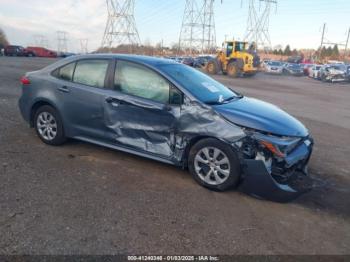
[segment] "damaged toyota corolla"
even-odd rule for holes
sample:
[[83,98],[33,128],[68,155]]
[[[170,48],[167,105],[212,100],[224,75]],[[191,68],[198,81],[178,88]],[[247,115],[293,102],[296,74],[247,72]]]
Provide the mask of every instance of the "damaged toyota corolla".
[[19,103],[20,110],[24,119],[34,128],[42,141],[50,145],[59,145],[65,142],[66,138],[74,138],[183,167],[188,169],[198,183],[206,188],[221,191],[238,186],[242,191],[260,198],[284,202],[294,199],[312,187],[307,174],[307,165],[312,151],[313,141],[307,129],[297,120],[274,105],[241,95],[197,70],[170,60],[142,56],[107,54],[105,55],[90,55],[70,57],[59,61],[41,70],[27,73],[22,79],[22,93]]

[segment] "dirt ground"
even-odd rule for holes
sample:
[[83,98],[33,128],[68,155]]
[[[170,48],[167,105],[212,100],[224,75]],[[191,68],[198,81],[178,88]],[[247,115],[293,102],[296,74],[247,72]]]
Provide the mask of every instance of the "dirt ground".
[[128,154],[77,141],[71,141],[60,147],[45,146],[22,119],[17,106],[20,90],[19,78],[27,71],[33,71],[53,62],[53,59],[0,57],[0,254],[216,254],[350,254],[350,84],[327,84],[303,77],[270,76],[261,74],[249,79],[230,79],[225,76],[217,76],[216,79],[245,95],[254,97],[276,104],[298,118],[309,128],[315,139],[314,153],[310,163],[311,176],[315,179],[315,189],[291,203],[282,204],[259,200],[233,190],[222,193],[212,192],[197,185],[187,172],[175,167]]

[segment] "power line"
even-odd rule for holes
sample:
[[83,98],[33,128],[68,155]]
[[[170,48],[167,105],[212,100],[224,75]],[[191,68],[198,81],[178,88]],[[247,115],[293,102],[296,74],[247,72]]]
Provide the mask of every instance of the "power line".
[[347,37],[345,43],[339,42],[334,42],[330,41],[325,37],[326,29],[326,23],[323,24],[323,25],[321,41],[320,47],[320,51],[322,51],[322,48],[326,45],[332,45],[343,46],[344,48],[344,58],[346,55],[349,42],[350,34],[350,26],[347,32]]

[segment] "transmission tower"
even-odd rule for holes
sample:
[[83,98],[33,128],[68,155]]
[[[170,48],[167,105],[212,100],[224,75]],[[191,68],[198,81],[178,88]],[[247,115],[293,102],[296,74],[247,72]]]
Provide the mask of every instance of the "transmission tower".
[[80,43],[81,51],[82,54],[87,54],[88,52],[88,39],[80,39]]
[[68,40],[67,37],[68,33],[64,31],[57,31],[57,45],[58,45],[57,49],[58,53],[66,53],[68,51],[67,44]]
[[45,35],[41,35],[37,34],[39,35],[33,35],[34,39],[35,46],[47,48],[49,48],[49,45],[47,37],[43,36]]
[[179,41],[179,50],[183,50],[187,53],[191,55],[198,53],[211,52],[216,46],[216,37],[214,17],[214,0],[186,0],[185,9],[182,24]]
[[255,42],[255,48],[258,49],[258,48],[271,49],[271,42],[269,32],[269,23],[271,11],[273,6],[277,9],[277,0],[249,0],[249,11],[245,41],[251,42]]
[[106,3],[107,3],[108,15],[107,22],[101,46],[110,48],[114,46],[118,46],[122,44],[132,45],[136,45],[140,44],[140,40],[136,25],[134,16],[134,12],[135,0],[107,0]]

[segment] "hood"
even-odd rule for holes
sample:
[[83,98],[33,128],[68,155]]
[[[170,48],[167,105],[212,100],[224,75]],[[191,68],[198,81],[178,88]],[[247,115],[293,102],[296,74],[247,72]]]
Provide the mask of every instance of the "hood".
[[344,75],[346,72],[342,70],[334,69],[330,68],[329,70],[329,74],[334,75]]
[[232,123],[242,126],[266,132],[283,136],[297,136],[304,137],[308,135],[308,131],[301,122],[276,106],[259,100],[247,97],[243,97],[242,99],[219,105],[212,106],[215,111],[223,116]]

